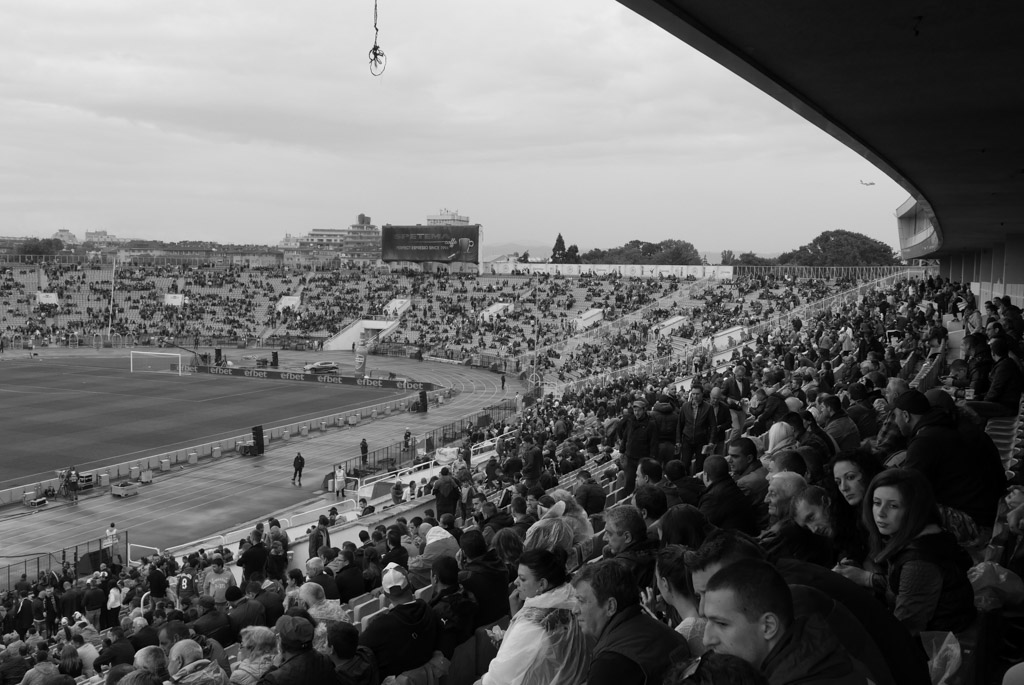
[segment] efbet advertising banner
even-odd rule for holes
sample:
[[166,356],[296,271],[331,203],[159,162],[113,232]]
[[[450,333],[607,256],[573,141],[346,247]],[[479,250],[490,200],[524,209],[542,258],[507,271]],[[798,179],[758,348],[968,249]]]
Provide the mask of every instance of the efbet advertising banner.
[[366,376],[366,367],[367,347],[364,345],[359,345],[355,351],[355,376],[360,378]]
[[480,263],[480,225],[463,226],[390,226],[386,225],[382,227],[382,261],[434,262],[451,263],[455,262]]

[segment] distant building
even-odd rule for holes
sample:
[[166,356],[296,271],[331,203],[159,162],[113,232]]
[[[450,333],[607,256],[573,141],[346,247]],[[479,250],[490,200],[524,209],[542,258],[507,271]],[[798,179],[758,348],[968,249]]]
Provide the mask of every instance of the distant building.
[[358,264],[375,263],[380,260],[381,250],[381,232],[379,227],[372,224],[370,217],[360,213],[355,223],[345,228],[314,228],[305,236],[294,237],[289,234],[277,245],[284,251],[284,263],[289,266],[318,265],[326,265],[334,263],[354,262]]
[[128,238],[120,238],[109,233],[105,230],[97,230],[93,231],[86,231],[84,243],[92,243],[96,246],[102,247],[103,246],[120,245],[129,243],[132,239]]
[[61,240],[66,246],[71,245],[78,245],[80,242],[76,235],[67,229],[61,229],[52,236],[52,238]]
[[469,226],[469,218],[458,214],[457,210],[453,211],[445,209],[441,209],[437,215],[431,215],[427,217],[427,226],[435,225],[440,226],[455,226],[460,225],[465,226]]

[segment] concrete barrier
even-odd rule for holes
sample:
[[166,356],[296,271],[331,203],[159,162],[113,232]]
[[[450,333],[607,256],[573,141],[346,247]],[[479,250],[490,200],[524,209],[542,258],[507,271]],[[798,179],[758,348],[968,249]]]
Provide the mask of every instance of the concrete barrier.
[[187,458],[190,465],[194,465],[198,464],[198,453],[194,451],[190,451]]
[[160,460],[160,470],[163,472],[168,472],[171,470],[170,465],[170,459],[165,458]]
[[304,424],[299,427],[299,432],[300,436],[304,437],[308,436],[309,432],[309,428],[308,425]]
[[212,447],[211,452],[211,457],[214,459],[219,459],[222,455],[222,450],[221,446],[217,445]]

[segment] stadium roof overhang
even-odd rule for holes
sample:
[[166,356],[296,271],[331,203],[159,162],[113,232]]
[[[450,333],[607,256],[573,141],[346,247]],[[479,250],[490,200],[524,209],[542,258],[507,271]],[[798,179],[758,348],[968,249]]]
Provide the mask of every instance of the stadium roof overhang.
[[931,240],[921,242],[918,252],[939,255],[984,248],[1004,241],[1006,234],[1024,235],[1024,2],[965,3],[936,0],[913,2],[795,2],[791,0],[730,0],[723,2],[684,0],[618,0],[623,4],[750,82],[856,151],[905,188],[936,230]]

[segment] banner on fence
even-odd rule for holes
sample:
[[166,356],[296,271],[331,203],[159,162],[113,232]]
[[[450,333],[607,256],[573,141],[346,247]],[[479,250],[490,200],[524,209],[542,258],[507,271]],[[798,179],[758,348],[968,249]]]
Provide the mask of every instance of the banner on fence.
[[326,384],[347,385],[417,391],[422,390],[431,391],[439,388],[435,384],[404,379],[365,378],[359,377],[343,376],[335,374],[317,374],[231,367],[200,366],[195,369],[199,373],[214,375],[255,378],[275,380],[300,381]]

